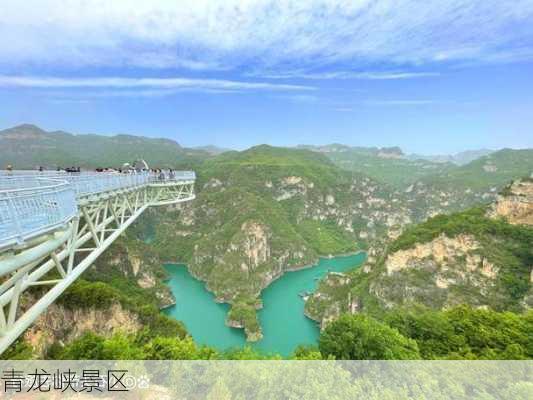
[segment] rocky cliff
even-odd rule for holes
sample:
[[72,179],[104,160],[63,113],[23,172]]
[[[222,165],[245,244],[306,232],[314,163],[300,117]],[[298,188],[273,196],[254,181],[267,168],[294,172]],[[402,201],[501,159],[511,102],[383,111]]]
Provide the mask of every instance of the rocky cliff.
[[447,216],[439,216],[407,230],[388,246],[384,253],[374,262],[370,261],[365,266],[342,277],[330,274],[306,303],[306,314],[325,325],[344,312],[358,312],[365,309],[374,311],[418,304],[435,309],[445,309],[461,304],[468,304],[475,307],[499,310],[523,310],[533,306],[533,271],[533,230],[528,224],[533,205],[529,196],[533,183],[529,181],[513,183],[510,190],[503,192],[495,203],[486,209],[480,208]]
[[506,188],[497,198],[495,202],[491,206],[489,210],[488,215],[493,218],[502,217],[512,224],[518,224],[533,225],[533,179],[530,178],[514,182]]
[[87,280],[114,283],[120,286],[128,286],[142,292],[156,303],[159,308],[164,308],[174,304],[175,300],[169,288],[163,283],[167,276],[162,266],[163,262],[151,246],[136,238],[130,232],[117,240],[90,268],[83,276]]
[[136,334],[143,326],[138,315],[130,310],[124,309],[118,301],[104,309],[93,307],[86,308],[82,307],[70,308],[60,304],[54,304],[49,307],[46,313],[41,315],[33,325],[24,334],[23,338],[33,349],[34,358],[43,359],[51,345],[64,345],[78,338],[87,332],[92,332],[105,337],[109,337],[113,334],[119,332],[126,334]]

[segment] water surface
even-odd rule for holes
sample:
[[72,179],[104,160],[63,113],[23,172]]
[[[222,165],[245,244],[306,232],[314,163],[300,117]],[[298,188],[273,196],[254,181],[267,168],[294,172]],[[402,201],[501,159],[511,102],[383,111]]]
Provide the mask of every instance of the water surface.
[[[315,290],[318,281],[329,271],[342,272],[361,265],[365,258],[364,252],[355,255],[341,256],[329,259],[320,259],[319,263],[311,268],[286,273],[262,292],[263,308],[258,313],[264,336],[261,341],[251,344],[254,348],[287,356],[300,344],[316,344],[319,334],[318,324],[304,316],[304,301],[299,294]],[[246,345],[245,335],[242,329],[229,328],[224,324],[229,305],[214,303],[215,296],[205,289],[204,283],[192,277],[185,266],[181,264],[167,264],[164,268],[168,271],[170,278],[168,284],[176,299],[176,305],[163,310],[167,315],[184,322],[189,332],[198,344],[206,344],[221,350]]]

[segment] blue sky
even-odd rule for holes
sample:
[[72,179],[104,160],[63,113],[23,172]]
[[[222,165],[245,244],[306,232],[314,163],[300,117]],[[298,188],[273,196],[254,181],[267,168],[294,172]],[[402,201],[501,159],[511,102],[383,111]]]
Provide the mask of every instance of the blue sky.
[[50,130],[60,129],[77,133],[129,133],[157,137],[170,137],[187,146],[211,144],[242,149],[261,142],[279,145],[341,143],[370,146],[400,146],[406,151],[438,154],[478,148],[533,147],[533,0],[416,0],[341,1],[337,0],[162,1],[3,0],[0,9],[0,129],[29,121]]

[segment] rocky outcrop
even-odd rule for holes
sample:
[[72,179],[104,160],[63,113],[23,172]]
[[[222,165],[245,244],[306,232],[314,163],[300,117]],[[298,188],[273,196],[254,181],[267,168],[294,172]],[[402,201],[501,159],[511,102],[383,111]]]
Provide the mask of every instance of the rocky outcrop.
[[[306,195],[309,189],[312,189],[315,185],[311,182],[307,183],[302,177],[296,176],[289,176],[282,179],[276,187],[274,197],[277,202],[287,200],[300,195]],[[274,184],[270,181],[270,186],[267,185],[268,188],[273,188]]]
[[251,329],[246,323],[245,321],[238,320],[234,320],[228,317],[225,322],[226,326],[239,329],[243,329],[246,337],[246,342],[257,342],[263,338],[262,330],[260,328],[256,330]]
[[343,313],[349,312],[353,313],[358,312],[360,307],[359,300],[351,295],[350,291],[353,283],[351,276],[341,273],[330,272],[320,282],[318,290],[313,293],[305,299],[306,303],[304,312],[307,317],[318,322],[321,329],[324,329],[328,324],[336,319]]
[[62,305],[52,304],[24,334],[25,341],[33,347],[35,358],[43,359],[46,351],[50,345],[55,343],[62,344],[68,343],[81,336],[86,332],[92,332],[107,337],[119,331],[126,334],[138,332],[142,327],[139,316],[123,308],[118,302],[106,309],[88,308],[68,308]]
[[267,262],[270,258],[270,245],[269,241],[271,234],[267,226],[253,221],[248,221],[242,225],[241,230],[244,236],[241,246],[232,243],[233,248],[240,247],[244,253],[248,260],[248,262],[241,265],[242,269],[247,271],[251,268],[256,268],[261,264]]
[[145,290],[156,298],[160,308],[164,308],[174,304],[175,300],[170,290],[162,281],[166,278],[166,274],[162,267],[162,262],[153,250],[149,246],[138,240],[130,238],[121,238],[114,243],[106,253],[100,258],[95,263],[90,269],[89,276],[94,280],[100,280],[106,282],[116,274],[131,281],[136,285]]
[[485,260],[482,260],[480,256],[474,253],[475,250],[479,249],[480,245],[472,235],[461,234],[453,238],[449,238],[443,234],[428,243],[418,244],[413,248],[405,250],[400,250],[387,256],[385,263],[387,274],[390,276],[399,271],[410,268],[416,268],[417,264],[426,259],[431,258],[444,269],[448,268],[460,258],[464,259],[465,266],[468,271],[475,271],[479,266],[479,262],[483,263],[481,271],[486,276],[493,277],[495,274],[494,266]]
[[490,297],[498,296],[498,276],[501,266],[497,266],[485,256],[483,246],[473,235],[461,234],[450,238],[443,234],[426,243],[418,243],[411,248],[394,252],[387,255],[384,262],[383,271],[375,277],[369,287],[369,292],[386,308],[402,304],[420,303],[425,304],[433,308],[444,308],[458,304],[466,303],[478,307],[492,305]]
[[531,263],[531,229],[528,225],[529,211],[529,201],[532,191],[531,183],[522,181],[511,186],[487,212],[490,217],[497,218],[505,217],[509,224],[489,220],[482,209],[477,208],[467,211],[437,218],[412,228],[381,252],[371,249],[366,264],[360,269],[344,279],[329,275],[320,285],[316,293],[309,297],[306,304],[306,314],[324,326],[343,313],[352,313],[367,309],[387,309],[418,304],[434,309],[444,309],[465,303],[473,307],[515,311],[533,307],[533,267]]
[[255,331],[251,331],[245,327],[245,331],[246,337],[248,342],[255,342],[260,341],[263,337],[262,331],[261,330]]
[[518,224],[533,225],[533,179],[528,180],[523,180],[515,182],[503,191],[497,198],[495,203],[490,208],[488,214],[490,217],[495,218],[502,217],[512,224]]
[[261,301],[251,297],[246,298],[244,297],[239,297],[232,305],[225,322],[226,325],[233,328],[239,328],[244,329],[247,341],[252,342],[258,341],[263,337],[262,330],[257,317],[256,311],[262,307]]

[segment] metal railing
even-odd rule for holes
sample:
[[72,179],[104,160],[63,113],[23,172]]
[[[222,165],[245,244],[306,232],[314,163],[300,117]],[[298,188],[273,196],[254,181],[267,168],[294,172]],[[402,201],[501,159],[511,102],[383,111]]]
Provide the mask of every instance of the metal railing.
[[67,222],[77,214],[77,205],[74,190],[68,182],[60,180],[47,178],[15,177],[2,177],[0,181],[0,248],[20,243],[59,227]]
[[195,173],[191,171],[178,171],[155,173],[148,172],[132,173],[86,172],[75,173],[26,171],[0,171],[0,249],[15,245],[58,228],[73,218],[78,212],[78,199],[114,190],[133,188],[155,183],[188,181],[195,180]]

